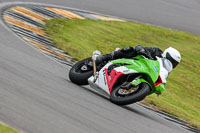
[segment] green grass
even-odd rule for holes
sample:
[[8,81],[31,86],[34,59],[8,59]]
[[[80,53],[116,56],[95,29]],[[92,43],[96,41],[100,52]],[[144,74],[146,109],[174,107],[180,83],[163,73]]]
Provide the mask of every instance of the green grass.
[[9,127],[2,124],[0,124],[0,133],[19,133],[19,132]]
[[168,47],[171,46],[179,50],[182,56],[182,60],[180,64],[169,76],[167,85],[166,89],[162,95],[158,97],[154,94],[145,99],[146,102],[152,103],[164,111],[177,116],[186,120],[191,124],[195,126],[200,127],[200,36],[164,28],[131,22],[102,21],[88,20],[72,20],[58,19],[54,19],[46,22],[45,30],[47,34],[57,47],[63,50],[68,54],[75,58],[75,59],[80,60],[91,56],[93,50],[100,50],[102,54],[111,52],[117,47],[122,48],[128,46],[135,46],[138,44],[145,46],[155,46],[160,48],[164,50]]

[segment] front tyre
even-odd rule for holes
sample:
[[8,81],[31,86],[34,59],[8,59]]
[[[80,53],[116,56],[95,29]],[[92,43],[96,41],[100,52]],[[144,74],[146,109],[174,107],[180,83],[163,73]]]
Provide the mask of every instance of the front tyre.
[[122,95],[123,94],[119,92],[122,90],[121,86],[119,86],[113,90],[110,96],[110,98],[111,102],[112,102],[118,105],[125,105],[130,104],[143,100],[150,92],[150,88],[148,84],[144,83],[143,83],[139,85],[137,91],[129,94],[127,93],[126,95],[126,93]]
[[93,72],[93,69],[90,67],[86,65],[86,61],[87,62],[91,60],[91,58],[86,58],[88,59],[85,59],[76,63],[70,70],[69,75],[70,80],[74,83],[80,85],[88,85],[88,78],[92,76]]

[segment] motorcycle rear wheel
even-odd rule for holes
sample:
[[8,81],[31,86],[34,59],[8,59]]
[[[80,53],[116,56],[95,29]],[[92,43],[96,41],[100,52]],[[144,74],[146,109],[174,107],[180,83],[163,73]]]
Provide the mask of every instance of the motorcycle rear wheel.
[[127,95],[123,96],[119,94],[119,90],[122,88],[120,86],[116,87],[112,92],[110,96],[110,98],[111,102],[116,104],[119,105],[125,105],[130,104],[143,100],[150,92],[150,88],[148,84],[144,83],[142,83],[139,87],[139,89],[135,92],[129,95]]
[[82,71],[81,68],[84,64],[85,66],[85,62],[89,60],[91,60],[91,58],[86,58],[88,59],[85,59],[76,63],[70,70],[69,75],[70,80],[74,83],[78,85],[88,85],[88,78],[92,76],[93,72],[93,69],[87,71],[86,69],[86,71]]

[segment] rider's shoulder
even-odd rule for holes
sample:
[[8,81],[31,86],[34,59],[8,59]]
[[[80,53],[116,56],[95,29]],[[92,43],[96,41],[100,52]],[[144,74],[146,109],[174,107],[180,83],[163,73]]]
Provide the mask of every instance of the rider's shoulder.
[[157,57],[156,56],[157,60],[161,60],[162,61],[162,65],[168,72],[169,73],[173,70],[173,66],[171,62],[167,59],[165,58]]

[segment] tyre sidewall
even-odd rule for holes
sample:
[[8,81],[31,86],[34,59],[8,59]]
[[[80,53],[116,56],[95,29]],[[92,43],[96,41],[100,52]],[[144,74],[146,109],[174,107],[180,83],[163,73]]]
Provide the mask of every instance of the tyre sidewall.
[[74,83],[80,85],[88,85],[88,78],[90,78],[93,74],[93,70],[82,73],[78,73],[75,71],[77,67],[81,65],[82,63],[83,65],[85,61],[90,60],[91,60],[91,58],[87,58],[87,59],[82,60],[78,62],[73,66],[72,67],[70,70],[69,75],[70,80]]
[[148,84],[144,83],[142,83],[140,88],[139,88],[138,92],[133,94],[133,95],[126,97],[121,98],[117,98],[115,95],[119,89],[119,85],[116,89],[113,90],[110,96],[110,98],[111,102],[112,102],[119,105],[125,105],[135,103],[135,102],[143,100],[149,93],[150,92],[150,88]]

